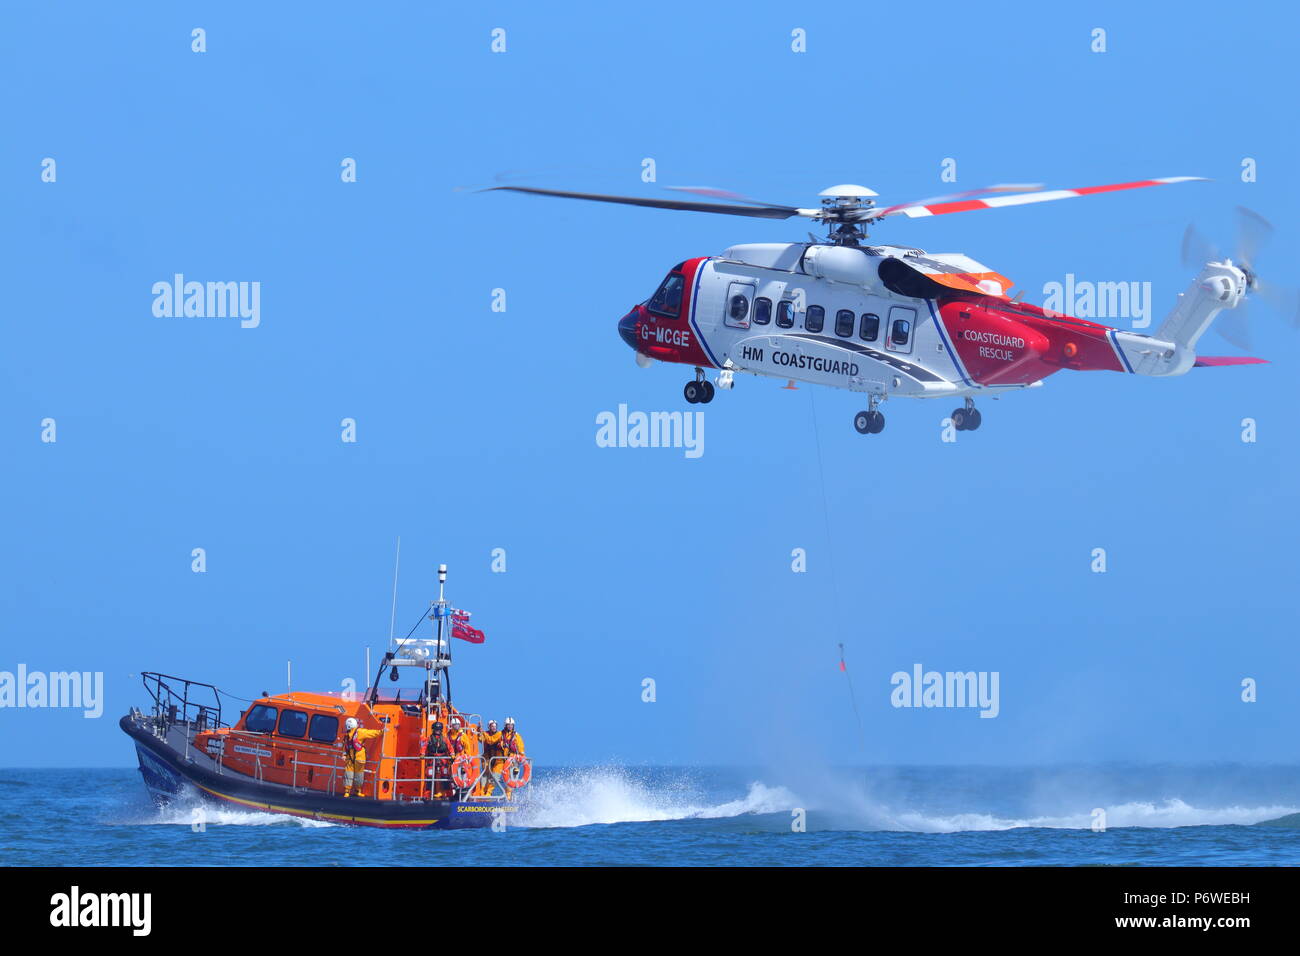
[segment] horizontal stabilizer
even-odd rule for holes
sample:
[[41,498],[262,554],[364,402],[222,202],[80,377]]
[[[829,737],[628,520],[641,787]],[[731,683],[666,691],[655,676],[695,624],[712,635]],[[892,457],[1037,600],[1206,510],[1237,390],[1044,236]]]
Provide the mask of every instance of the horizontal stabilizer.
[[1268,360],[1245,356],[1198,356],[1193,367],[1205,367],[1268,364]]

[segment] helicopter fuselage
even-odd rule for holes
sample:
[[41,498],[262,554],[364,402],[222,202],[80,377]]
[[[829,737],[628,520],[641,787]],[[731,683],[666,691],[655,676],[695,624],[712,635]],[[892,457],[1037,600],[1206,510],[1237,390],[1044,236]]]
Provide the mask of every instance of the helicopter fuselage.
[[[849,247],[812,243],[735,245],[719,257],[694,257],[673,269],[653,297],[633,308],[619,323],[621,336],[642,356],[656,360],[832,386],[887,397],[960,397],[1032,387],[1061,369],[1135,372],[1135,360],[1146,361],[1146,374],[1177,374],[1184,362],[1173,363],[1175,344],[1009,300],[1004,294],[1011,281],[963,255],[927,255],[919,250],[895,246]],[[1159,369],[1147,359],[1162,355]]]

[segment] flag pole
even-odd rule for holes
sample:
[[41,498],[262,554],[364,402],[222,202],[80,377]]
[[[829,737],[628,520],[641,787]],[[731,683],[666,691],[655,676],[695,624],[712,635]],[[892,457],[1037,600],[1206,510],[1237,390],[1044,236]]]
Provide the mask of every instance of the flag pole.
[[[444,620],[446,616],[445,585],[448,567],[444,564],[440,564],[438,568],[439,591],[438,606],[436,617],[437,621],[437,657],[442,658],[444,654]],[[450,708],[451,700],[450,657],[450,646],[446,650],[446,657],[447,665],[444,669],[445,679],[445,696]]]

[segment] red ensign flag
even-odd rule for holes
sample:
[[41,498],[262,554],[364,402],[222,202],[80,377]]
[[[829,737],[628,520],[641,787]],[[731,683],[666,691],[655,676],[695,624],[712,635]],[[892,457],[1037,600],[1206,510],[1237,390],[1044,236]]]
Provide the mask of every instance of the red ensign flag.
[[451,619],[452,623],[451,637],[478,644],[484,643],[485,639],[484,631],[469,626],[470,612],[456,610],[452,612]]

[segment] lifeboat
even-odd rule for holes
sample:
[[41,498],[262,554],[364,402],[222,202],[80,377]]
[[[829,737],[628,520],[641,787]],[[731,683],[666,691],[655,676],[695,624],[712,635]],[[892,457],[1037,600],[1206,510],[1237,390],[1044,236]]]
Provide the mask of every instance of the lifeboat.
[[[319,693],[291,691],[248,699],[242,711],[231,704],[237,699],[209,683],[152,672],[141,674],[151,703],[145,711],[134,707],[120,721],[120,728],[134,741],[142,780],[157,804],[171,802],[190,788],[206,800],[248,809],[344,824],[394,828],[439,829],[502,826],[522,807],[533,768],[510,718],[510,733],[490,732],[480,715],[462,710],[451,700],[451,637],[481,643],[482,632],[468,626],[468,613],[452,608],[442,596],[447,567],[439,566],[439,598],[416,625],[432,620],[432,636],[392,642],[364,693]],[[419,686],[380,689],[385,673],[395,685],[414,674]]]

